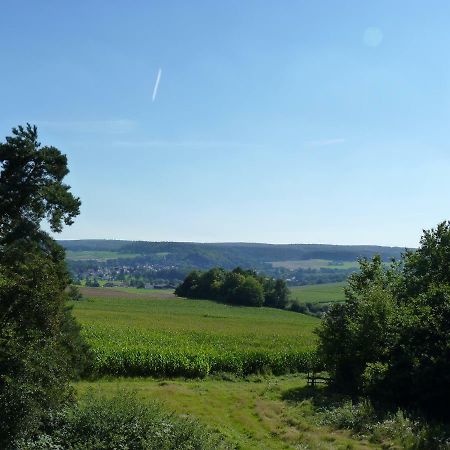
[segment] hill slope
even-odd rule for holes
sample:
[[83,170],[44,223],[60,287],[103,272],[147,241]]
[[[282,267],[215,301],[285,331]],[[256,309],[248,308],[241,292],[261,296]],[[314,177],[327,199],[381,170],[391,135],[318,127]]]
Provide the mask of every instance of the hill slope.
[[273,244],[251,243],[201,243],[179,242],[155,242],[108,240],[60,240],[60,244],[73,253],[80,252],[114,252],[118,258],[136,255],[179,265],[207,268],[215,266],[230,268],[240,265],[247,267],[259,267],[266,264],[281,261],[324,260],[337,262],[354,261],[360,257],[369,257],[379,253],[385,261],[393,257],[398,258],[405,249],[398,247],[388,247],[365,245],[350,246],[346,245],[311,244]]

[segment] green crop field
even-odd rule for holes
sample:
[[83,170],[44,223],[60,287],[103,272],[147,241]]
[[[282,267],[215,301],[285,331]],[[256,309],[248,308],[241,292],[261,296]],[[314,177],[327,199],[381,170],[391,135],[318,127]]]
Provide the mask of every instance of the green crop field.
[[110,259],[114,259],[125,258],[127,259],[132,258],[139,256],[138,254],[127,253],[123,253],[111,251],[76,251],[66,250],[66,259],[76,261],[90,260],[103,261]]
[[147,295],[151,293],[153,295],[158,295],[158,294],[165,297],[169,295],[174,296],[174,289],[144,289],[140,288],[124,287],[115,287],[113,288],[115,291],[126,292],[130,292],[143,295]]
[[279,267],[285,268],[290,270],[305,269],[318,269],[322,268],[335,269],[350,269],[359,267],[357,261],[350,261],[336,262],[331,260],[321,259],[306,259],[304,260],[297,260],[275,261],[271,262],[272,267],[276,268]]
[[338,301],[344,301],[345,299],[344,292],[345,282],[337,282],[339,283],[334,283],[310,285],[295,287],[290,287],[290,299],[300,303],[330,303]]
[[[221,434],[230,444],[230,448],[253,449],[371,449],[380,447],[362,437],[352,435],[351,431],[333,428],[324,423],[325,406],[335,405],[339,399],[322,397],[320,392],[306,386],[306,374],[293,373],[304,371],[315,346],[314,328],[320,323],[319,319],[296,313],[273,309],[229,306],[205,300],[192,300],[175,298],[172,292],[106,288],[81,288],[85,299],[74,303],[74,312],[94,352],[97,374],[108,376],[76,382],[75,386],[82,399],[97,394],[112,397],[121,392],[135,394],[141,402],[151,404],[156,400],[163,402],[163,407],[174,414],[194,417],[211,430]],[[293,289],[294,293],[301,292],[307,300],[314,301],[325,292],[329,300],[342,290],[343,283],[329,285],[309,286]]]
[[195,377],[217,372],[230,372],[238,375],[266,371],[281,373],[305,371],[315,346],[314,328],[319,324],[319,319],[296,313],[273,309],[230,306],[205,300],[190,300],[176,298],[154,291],[147,295],[128,293],[100,288],[85,291],[85,299],[74,303],[74,313],[81,325],[83,332],[94,351],[96,372],[101,375],[129,375],[182,376]]

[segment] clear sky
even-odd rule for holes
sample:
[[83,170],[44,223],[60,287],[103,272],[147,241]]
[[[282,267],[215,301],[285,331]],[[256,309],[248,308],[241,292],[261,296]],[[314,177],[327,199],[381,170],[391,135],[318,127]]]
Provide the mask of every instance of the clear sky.
[[241,1],[16,1],[0,0],[0,135],[3,139],[14,125],[27,122],[38,124],[41,143],[54,145],[68,155],[70,168],[69,183],[82,200],[82,212],[75,225],[64,231],[61,238],[104,238],[187,241],[241,241],[291,243],[378,244],[416,246],[422,229],[431,227],[450,216],[450,1],[437,1]]

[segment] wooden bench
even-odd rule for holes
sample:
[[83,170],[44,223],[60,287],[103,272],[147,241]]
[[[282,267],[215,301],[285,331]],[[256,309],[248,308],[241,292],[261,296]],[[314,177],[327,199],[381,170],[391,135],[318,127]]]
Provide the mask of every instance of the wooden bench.
[[308,372],[307,379],[307,385],[312,387],[316,386],[317,383],[328,384],[330,381],[330,377],[327,377],[318,375],[314,372]]

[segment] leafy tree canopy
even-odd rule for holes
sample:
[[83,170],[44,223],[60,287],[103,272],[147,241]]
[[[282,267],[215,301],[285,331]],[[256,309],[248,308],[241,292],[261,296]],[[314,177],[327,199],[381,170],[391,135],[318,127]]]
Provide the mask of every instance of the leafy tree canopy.
[[318,331],[321,355],[338,388],[355,393],[365,393],[377,400],[410,407],[443,417],[449,417],[448,407],[450,397],[450,222],[443,222],[434,229],[424,232],[417,252],[406,251],[398,262],[394,262],[387,268],[378,257],[360,260],[360,272],[349,276],[345,303],[332,307]]
[[192,271],[176,289],[176,295],[189,298],[200,298],[224,301],[231,304],[253,306],[268,306],[278,308],[283,308],[287,306],[289,292],[284,280],[259,276],[254,270],[246,270],[238,267],[231,271],[227,271],[221,268],[214,268],[206,272]]

